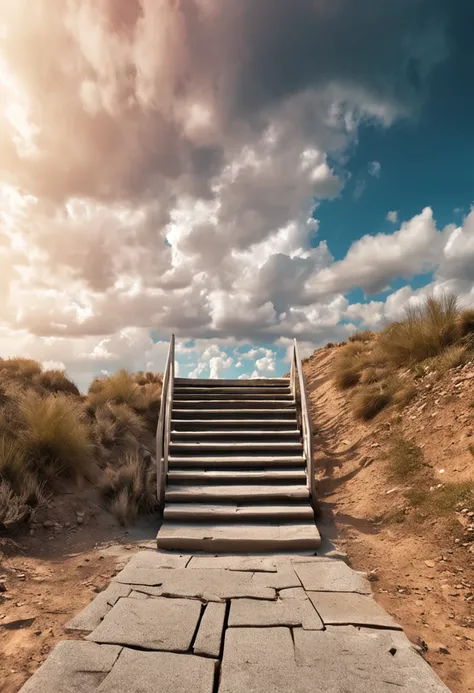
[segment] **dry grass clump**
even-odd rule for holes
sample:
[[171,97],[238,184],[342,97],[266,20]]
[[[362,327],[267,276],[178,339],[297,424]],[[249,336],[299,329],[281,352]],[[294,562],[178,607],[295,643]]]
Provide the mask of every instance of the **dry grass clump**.
[[82,404],[64,394],[50,395],[42,397],[33,391],[28,391],[20,398],[17,405],[20,441],[24,445],[29,466],[35,470],[39,477],[50,478],[61,476],[69,476],[77,481],[96,478],[96,467],[93,457],[93,447],[90,428]]
[[36,375],[34,382],[39,384],[43,388],[51,392],[71,394],[76,396],[80,396],[80,392],[77,386],[71,380],[67,378],[64,372],[60,370],[46,370]]
[[390,403],[392,399],[392,394],[380,385],[372,385],[358,390],[355,395],[352,402],[352,409],[355,417],[366,421],[372,419]]
[[146,422],[126,404],[114,404],[109,402],[97,409],[95,415],[95,431],[97,443],[102,447],[102,455],[107,463],[113,459],[121,456],[137,447],[146,429]]
[[423,470],[424,464],[423,454],[421,448],[413,443],[401,437],[395,437],[388,454],[389,468],[390,474],[401,480],[412,478]]
[[412,307],[407,310],[407,318],[403,321],[393,323],[379,334],[379,344],[388,361],[397,366],[409,366],[440,354],[447,347],[457,342],[460,336],[458,320],[459,316],[459,311],[456,297],[448,293],[440,298],[429,297],[424,304],[418,307]]
[[96,408],[109,402],[132,405],[140,388],[133,378],[124,368],[116,373],[101,379],[95,379],[89,388],[88,397],[89,404],[92,408]]
[[353,334],[348,338],[349,342],[369,342],[373,340],[375,336],[371,330],[365,330],[363,331],[358,331]]
[[461,336],[464,337],[470,335],[474,333],[474,309],[470,308],[461,311],[458,317],[458,325]]
[[466,482],[450,483],[445,484],[439,487],[428,487],[412,489],[405,494],[406,499],[411,506],[417,509],[422,516],[434,517],[446,515],[465,507],[470,511],[474,511],[474,484],[471,480]]
[[12,358],[10,359],[0,359],[0,370],[4,370],[8,372],[20,375],[24,378],[29,378],[42,372],[42,368],[40,363],[32,359],[20,358]]
[[146,459],[137,451],[127,453],[122,459],[118,468],[108,467],[102,476],[99,485],[101,495],[106,505],[122,524],[127,525],[134,521],[140,512],[149,512],[157,508],[156,491],[156,471],[151,463],[151,458]]
[[353,387],[359,383],[360,377],[360,372],[354,367],[347,366],[342,368],[336,372],[334,380],[337,388],[342,390],[347,389]]

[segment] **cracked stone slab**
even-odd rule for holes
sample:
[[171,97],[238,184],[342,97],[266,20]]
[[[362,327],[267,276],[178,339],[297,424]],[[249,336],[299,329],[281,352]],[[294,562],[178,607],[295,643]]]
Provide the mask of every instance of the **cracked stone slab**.
[[194,693],[212,693],[213,689],[216,665],[213,660],[195,656],[164,652],[142,652],[124,648],[111,672],[97,689],[97,693],[181,693],[187,691]]
[[98,626],[104,617],[120,597],[128,597],[132,589],[127,585],[116,583],[111,583],[106,589],[98,594],[95,599],[65,625],[65,630],[72,631],[91,632]]
[[193,651],[197,654],[218,658],[220,653],[226,609],[226,605],[222,603],[210,603],[206,606],[204,614],[201,620],[198,632],[195,641]]
[[332,592],[308,592],[308,596],[319,614],[325,625],[356,625],[382,627],[400,630],[402,629],[383,608],[378,605],[372,597],[356,593]]
[[201,605],[197,600],[169,599],[158,598],[146,600],[121,598],[105,617],[101,623],[87,638],[94,642],[126,645],[144,648],[144,649],[183,652],[189,649],[201,612]]
[[360,574],[350,568],[343,561],[326,561],[315,563],[293,563],[293,567],[301,581],[304,588],[309,591],[328,592],[352,592],[364,594],[371,594],[371,590],[369,582]]
[[186,567],[189,569],[215,569],[219,568],[233,571],[256,572],[277,572],[275,559],[259,557],[231,556],[217,556],[213,557],[207,556],[194,556]]
[[292,627],[301,626],[306,629],[315,630],[323,630],[323,623],[309,599],[295,599],[288,598],[274,602],[246,599],[235,599],[231,601],[231,605],[228,624],[229,627]]
[[301,583],[290,562],[283,562],[278,564],[276,573],[255,573],[253,580],[254,582],[266,587],[278,590],[289,588],[301,587]]
[[[143,585],[156,588],[152,593],[156,596],[186,597],[208,601],[221,601],[232,598],[243,597],[262,599],[275,599],[275,590],[253,578],[269,577],[273,574],[243,572],[220,569],[211,570],[199,569],[176,569],[172,570],[162,569],[154,570],[135,568],[126,577],[135,588],[140,590],[139,585]],[[120,574],[115,578],[120,582],[124,582],[124,577]]]
[[376,634],[367,634],[366,629],[349,631],[344,627],[338,628],[334,627],[329,631],[319,632],[294,629],[295,660],[299,671],[310,671],[314,690],[335,691],[351,691],[351,693],[365,693],[370,690],[382,693],[391,693],[395,690],[405,693],[447,693],[448,690],[425,661],[410,646],[399,640],[395,631],[380,631]]
[[[184,568],[189,561],[189,556],[179,555],[172,555],[162,552],[145,550],[135,554],[120,572],[112,579],[117,582],[126,583],[141,582],[143,578],[152,578],[154,573],[158,570],[167,570],[179,568]],[[137,573],[142,579],[136,580],[130,579]],[[152,582],[150,584],[157,584]]]
[[[219,693],[291,693],[301,690],[296,687],[298,675],[295,662],[293,641],[289,628],[230,628],[226,630]],[[317,688],[313,687],[306,689],[315,692]]]
[[24,685],[21,689],[21,693],[90,693],[96,690],[116,661],[122,648],[114,645],[103,645],[82,641],[63,641],[58,643],[50,655],[42,665]]

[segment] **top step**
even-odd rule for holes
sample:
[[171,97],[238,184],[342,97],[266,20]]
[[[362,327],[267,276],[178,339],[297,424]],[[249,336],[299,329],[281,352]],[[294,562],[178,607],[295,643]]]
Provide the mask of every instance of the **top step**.
[[290,387],[290,382],[289,378],[272,378],[242,379],[204,379],[182,378],[174,378],[174,384],[177,386],[196,387],[200,388],[205,387],[214,387],[216,386],[225,387]]
[[194,396],[203,394],[207,396],[214,395],[226,395],[235,394],[239,396],[248,395],[271,395],[272,397],[282,395],[291,395],[291,391],[289,387],[264,387],[260,386],[248,387],[223,387],[219,386],[211,387],[195,387],[185,386],[177,384],[174,389],[176,395],[192,395]]

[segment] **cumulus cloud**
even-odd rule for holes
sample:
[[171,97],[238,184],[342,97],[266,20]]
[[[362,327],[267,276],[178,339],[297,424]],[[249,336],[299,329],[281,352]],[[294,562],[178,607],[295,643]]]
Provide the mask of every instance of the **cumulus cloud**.
[[380,162],[376,161],[373,161],[369,163],[368,168],[369,175],[373,177],[379,178],[381,173],[381,166]]
[[393,211],[389,211],[386,216],[386,220],[392,223],[396,224],[398,221],[398,211],[394,210]]
[[[377,0],[331,1],[241,0],[232,4],[210,0],[71,0],[57,8],[48,0],[4,0],[0,9],[0,99],[7,105],[0,116],[0,286],[4,299],[0,308],[0,325],[11,348],[47,360],[59,360],[76,373],[88,374],[120,365],[161,367],[165,354],[165,336],[173,331],[185,339],[265,343],[298,335],[303,339],[345,332],[337,322],[347,307],[343,293],[355,284],[372,291],[397,274],[404,276],[434,264],[440,236],[424,213],[389,238],[363,238],[340,263],[334,263],[328,243],[313,240],[319,225],[313,214],[321,201],[339,197],[349,176],[344,165],[361,123],[371,121],[385,127],[416,112],[426,96],[429,74],[448,53],[449,12],[440,0],[407,0],[381,5]],[[196,346],[194,374],[225,372],[230,357],[223,352],[202,356],[205,345]],[[465,239],[463,233],[445,253],[439,275],[451,277]],[[373,274],[365,256],[386,251],[388,259]],[[260,355],[263,371],[271,372],[271,357]]]

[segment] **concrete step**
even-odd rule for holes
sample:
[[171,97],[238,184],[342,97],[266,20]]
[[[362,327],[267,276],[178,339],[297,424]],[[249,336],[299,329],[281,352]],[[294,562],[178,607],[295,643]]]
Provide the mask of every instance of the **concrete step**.
[[264,387],[260,386],[248,387],[213,387],[211,386],[203,387],[175,386],[174,391],[176,397],[186,397],[189,395],[198,395],[203,394],[207,396],[214,395],[238,395],[239,397],[247,395],[250,399],[256,396],[267,396],[274,397],[280,395],[291,395],[290,387]]
[[289,378],[260,378],[244,380],[234,379],[202,379],[182,378],[178,377],[173,380],[176,386],[211,387],[221,386],[228,387],[257,387],[261,386],[268,387],[278,387],[289,386],[290,382]]
[[287,455],[289,454],[275,455],[248,455],[237,454],[233,455],[211,456],[198,456],[194,457],[178,455],[173,455],[168,458],[168,469],[174,469],[187,468],[202,469],[204,465],[205,467],[218,469],[239,468],[243,469],[248,468],[276,468],[293,466],[296,467],[305,467],[305,458],[303,454]]
[[178,469],[168,470],[168,484],[188,482],[209,483],[243,483],[278,482],[290,481],[295,482],[306,483],[306,474],[304,468],[264,469],[230,470],[200,469]]
[[262,439],[269,439],[273,442],[282,441],[300,440],[301,435],[299,429],[287,430],[219,430],[185,431],[176,431],[172,429],[172,441],[193,441],[226,440],[230,443],[235,442],[241,442],[245,440]]
[[174,484],[169,484],[165,491],[165,503],[200,502],[206,502],[210,503],[226,501],[231,502],[237,499],[241,501],[266,502],[309,500],[309,492],[306,485],[282,485],[267,483],[262,483],[257,485],[239,484],[196,486],[190,486]]
[[229,522],[270,521],[278,523],[292,521],[314,521],[314,514],[312,508],[308,505],[230,505],[182,503],[174,503],[165,507],[164,516],[164,521],[180,522]]
[[198,419],[173,419],[171,422],[171,431],[215,431],[217,430],[234,431],[240,428],[246,431],[261,431],[265,428],[265,432],[276,430],[280,433],[284,431],[300,431],[297,427],[296,415],[293,419]]
[[320,535],[314,523],[291,523],[278,525],[260,524],[237,525],[239,524],[184,524],[165,521],[159,532],[157,539],[157,545],[159,549],[167,550],[196,551],[209,551],[215,553],[239,553],[256,552],[261,553],[291,551],[314,550],[318,548],[321,542]]
[[300,441],[286,442],[229,442],[174,442],[173,440],[170,444],[170,454],[174,456],[178,454],[199,455],[202,453],[210,453],[215,455],[222,454],[227,454],[243,452],[243,453],[262,452],[267,453],[271,451],[277,451],[281,453],[290,452],[297,453],[302,451],[302,445]]
[[195,399],[183,399],[175,398],[173,402],[173,410],[192,409],[202,411],[206,409],[210,410],[219,411],[219,409],[244,410],[263,410],[270,411],[288,408],[295,410],[296,406],[294,399],[245,399],[241,400],[237,399]]
[[198,409],[194,406],[190,406],[186,408],[180,408],[175,401],[172,413],[173,419],[177,419],[182,420],[186,419],[201,420],[208,419],[225,421],[230,420],[271,420],[275,419],[296,420],[296,411],[295,407],[285,408],[281,409],[275,408],[265,408],[251,409],[240,408],[236,409],[230,408],[209,408]]
[[191,393],[178,390],[174,393],[174,401],[184,400],[189,401],[240,401],[257,401],[272,402],[276,400],[281,401],[294,401],[292,393],[288,390],[281,392],[277,391],[273,394],[256,392],[255,393],[243,392],[217,392],[213,390],[209,390],[204,392]]

